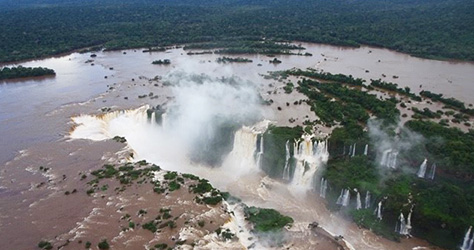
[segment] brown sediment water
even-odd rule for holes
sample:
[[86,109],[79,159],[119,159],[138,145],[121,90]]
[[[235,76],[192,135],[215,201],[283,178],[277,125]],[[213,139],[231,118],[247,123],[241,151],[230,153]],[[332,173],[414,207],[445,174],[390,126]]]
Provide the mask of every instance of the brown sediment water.
[[[5,137],[0,144],[0,162],[5,162],[13,157],[16,151],[33,144],[58,139],[58,134],[43,117],[63,105],[73,103],[86,101],[116,85],[126,81],[137,80],[141,76],[152,78],[178,68],[188,71],[219,76],[233,74],[259,84],[263,82],[259,74],[265,74],[269,71],[290,69],[294,67],[303,69],[310,67],[333,73],[341,73],[365,79],[380,79],[397,83],[402,87],[409,86],[414,94],[423,89],[438,93],[442,93],[447,97],[454,97],[469,104],[474,102],[472,98],[474,73],[474,64],[466,62],[453,62],[422,59],[384,49],[367,47],[349,48],[317,44],[301,43],[312,56],[276,55],[283,62],[279,64],[269,64],[270,57],[263,55],[239,55],[253,60],[253,63],[230,63],[218,68],[214,66],[216,59],[222,55],[208,54],[190,56],[181,48],[161,52],[143,53],[139,50],[127,50],[125,55],[120,51],[98,52],[96,58],[91,58],[89,53],[82,54],[74,53],[59,57],[24,62],[20,64],[29,67],[41,66],[54,69],[57,73],[56,77],[40,81],[30,80],[9,84],[0,84],[0,134]],[[152,60],[171,59],[171,65],[151,65]]]
[[[222,55],[208,54],[190,56],[181,48],[161,52],[143,53],[139,50],[127,50],[125,55],[122,51],[98,52],[96,58],[91,58],[89,53],[82,54],[74,53],[60,57],[24,62],[20,64],[29,67],[41,66],[54,69],[57,73],[56,77],[40,81],[30,80],[9,84],[0,84],[0,134],[5,137],[0,144],[0,162],[7,162],[19,150],[33,144],[58,139],[58,134],[43,117],[63,105],[73,103],[86,101],[112,87],[125,81],[137,80],[141,76],[152,78],[178,68],[188,71],[213,75],[234,74],[242,78],[259,84],[264,82],[258,74],[265,74],[269,71],[290,69],[294,67],[303,69],[310,67],[333,73],[341,73],[365,79],[380,79],[398,84],[402,87],[409,86],[414,94],[422,90],[428,90],[437,93],[442,93],[447,97],[453,97],[470,104],[474,102],[472,98],[474,73],[474,63],[439,61],[418,58],[384,49],[367,47],[349,48],[317,44],[301,43],[312,56],[276,55],[283,62],[279,64],[269,64],[270,57],[263,55],[239,55],[253,60],[253,63],[231,63],[217,69],[214,65],[217,58]],[[152,60],[171,59],[171,65],[151,65]]]
[[[173,98],[173,94],[159,81],[148,81],[156,76],[164,76],[172,70],[181,70],[198,74],[204,73],[215,77],[236,75],[255,84],[265,100],[274,100],[273,104],[262,109],[263,116],[281,125],[296,125],[316,118],[307,105],[292,104],[306,97],[296,92],[287,95],[282,88],[285,83],[262,79],[262,75],[269,71],[311,67],[333,73],[348,74],[366,79],[375,78],[397,83],[402,87],[409,86],[413,93],[423,89],[472,103],[474,71],[474,64],[421,59],[387,50],[367,47],[352,49],[304,43],[303,46],[314,56],[275,56],[283,62],[275,65],[268,62],[272,58],[262,55],[239,55],[253,60],[253,62],[219,65],[214,61],[222,55],[209,54],[188,56],[182,49],[174,49],[164,52],[143,53],[139,50],[128,50],[125,55],[121,51],[96,53],[98,57],[90,58],[90,53],[82,54],[74,53],[66,56],[22,63],[26,67],[39,66],[53,68],[58,76],[38,81],[30,80],[8,84],[0,84],[0,163],[7,163],[0,168],[0,241],[16,249],[30,249],[42,239],[68,239],[70,230],[90,215],[97,204],[107,210],[107,202],[91,203],[78,174],[95,170],[103,164],[126,159],[123,145],[112,141],[98,142],[65,139],[74,125],[70,121],[70,117],[82,114],[103,114],[102,107],[117,110],[136,108],[146,104],[154,105],[166,103]],[[346,235],[346,239],[357,249],[411,249],[417,246],[429,246],[426,242],[416,239],[403,240],[399,243],[391,242],[362,229],[325,209],[324,201],[309,194],[295,194],[288,190],[285,185],[256,174],[244,181],[223,185],[216,179],[217,187],[230,191],[250,204],[274,208],[295,218],[297,227],[306,234],[311,231],[302,229],[309,223],[316,220],[331,233]],[[152,60],[171,59],[171,65],[151,65]],[[151,91],[157,99],[138,98],[139,95],[148,95]],[[64,192],[78,189],[76,194],[66,196]],[[105,231],[106,225],[88,233]],[[46,172],[38,170],[40,166],[52,168]],[[266,183],[268,188],[261,187],[262,183]],[[107,238],[116,233],[108,232]],[[209,175],[209,179],[217,177]],[[321,132],[327,134],[330,130]]]

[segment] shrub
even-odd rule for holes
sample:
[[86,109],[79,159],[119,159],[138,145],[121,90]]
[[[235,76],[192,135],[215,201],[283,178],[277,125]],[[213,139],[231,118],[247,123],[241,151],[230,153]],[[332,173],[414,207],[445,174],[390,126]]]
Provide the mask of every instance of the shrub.
[[178,174],[176,173],[178,172],[168,172],[164,175],[164,179],[167,180],[172,180],[176,178]]
[[147,223],[143,225],[142,224],[142,228],[150,231],[154,233],[158,230],[157,229],[155,222],[154,224],[154,221],[151,221]]
[[180,188],[180,184],[173,180],[173,182],[172,180],[169,184],[169,191],[174,191]]
[[222,197],[220,195],[218,196],[206,197],[202,198],[202,200],[205,204],[214,205],[215,205],[222,201]]
[[200,227],[204,227],[205,225],[205,221],[204,220],[200,220],[199,222],[198,220],[198,224]]
[[38,243],[38,247],[42,249],[46,249],[49,250],[53,248],[51,243],[47,241],[41,241]]
[[247,220],[254,224],[254,230],[258,232],[267,232],[280,230],[282,228],[286,225],[293,222],[293,219],[290,217],[282,215],[277,211],[273,209],[265,209],[254,207],[249,207],[251,208],[246,207],[244,211],[245,212],[245,216]]
[[159,243],[161,244],[156,244],[154,247],[158,250],[163,250],[167,248],[168,246],[168,245],[164,243]]
[[212,185],[210,184],[209,183],[207,180],[201,179],[197,185],[192,187],[192,191],[195,193],[203,194],[209,192],[213,189]]
[[98,244],[99,249],[109,249],[110,247],[106,239],[105,239]]

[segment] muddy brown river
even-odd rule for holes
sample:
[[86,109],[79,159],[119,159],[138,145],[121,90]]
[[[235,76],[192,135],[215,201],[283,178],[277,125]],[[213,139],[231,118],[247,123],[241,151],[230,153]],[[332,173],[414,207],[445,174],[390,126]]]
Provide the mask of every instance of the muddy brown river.
[[[426,60],[383,49],[364,47],[355,49],[305,43],[301,44],[314,56],[275,56],[283,62],[275,65],[268,62],[271,58],[260,55],[241,55],[252,60],[252,63],[236,63],[219,65],[215,61],[220,55],[209,54],[189,56],[181,47],[164,52],[142,53],[140,49],[110,52],[98,52],[96,58],[91,58],[89,53],[84,54],[74,53],[60,57],[20,63],[24,66],[40,66],[54,69],[57,74],[54,78],[36,79],[0,83],[0,197],[0,242],[7,242],[7,246],[19,249],[32,249],[27,246],[35,246],[43,234],[51,238],[73,227],[77,221],[88,215],[93,205],[79,206],[87,197],[78,198],[75,203],[69,203],[61,196],[64,190],[79,187],[77,174],[81,171],[86,172],[107,162],[107,157],[117,157],[116,152],[121,150],[121,145],[107,142],[94,142],[86,140],[70,141],[68,136],[72,126],[71,117],[83,114],[100,114],[102,108],[120,109],[137,108],[145,104],[155,105],[168,102],[174,95],[164,88],[154,86],[148,79],[165,75],[172,71],[180,70],[188,73],[205,74],[215,77],[235,75],[256,85],[263,97],[275,99],[275,106],[305,98],[297,93],[288,96],[280,91],[270,96],[265,93],[283,84],[261,77],[269,71],[311,67],[333,73],[341,73],[365,79],[378,79],[398,83],[401,88],[407,86],[417,93],[423,89],[457,98],[469,104],[473,103],[474,85],[474,63]],[[311,194],[293,193],[282,184],[257,173],[247,181],[225,184],[220,183],[222,176],[205,176],[221,189],[231,191],[250,204],[275,208],[294,217],[297,222],[295,227],[302,232],[309,221],[318,220],[329,231],[335,234],[344,234],[349,242],[357,249],[411,249],[418,246],[430,247],[428,243],[417,239],[411,239],[396,243],[385,240],[342,219],[325,208],[324,201]],[[308,107],[300,106],[278,112],[273,109],[262,110],[265,117],[281,125],[289,125],[288,118],[295,118],[299,124],[304,120],[306,115],[313,117]],[[39,165],[52,166],[51,176],[38,172]],[[171,59],[171,65],[151,65],[152,60]],[[152,91],[158,99],[138,98],[139,95],[148,95]],[[60,212],[61,205],[67,208],[69,213],[62,212],[59,219],[53,211]],[[48,188],[37,188],[43,182],[52,183]],[[272,188],[264,190],[262,182]]]

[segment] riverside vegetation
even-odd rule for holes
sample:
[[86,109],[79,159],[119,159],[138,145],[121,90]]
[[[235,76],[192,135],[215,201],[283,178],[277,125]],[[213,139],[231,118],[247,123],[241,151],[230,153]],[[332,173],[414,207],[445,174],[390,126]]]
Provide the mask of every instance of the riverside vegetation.
[[23,78],[31,77],[48,76],[53,76],[56,74],[54,70],[42,67],[24,67],[20,65],[21,66],[13,67],[4,67],[0,69],[0,80],[12,79]]
[[[263,156],[262,169],[269,175],[275,178],[283,178],[285,163],[285,142],[301,138],[302,134],[312,132],[312,125],[317,124],[336,126],[328,139],[330,157],[320,177],[325,178],[329,184],[327,197],[329,209],[340,210],[362,227],[370,228],[376,233],[397,241],[403,236],[393,230],[399,220],[400,211],[406,215],[412,211],[411,219],[413,223],[412,235],[425,239],[433,244],[450,249],[457,248],[467,228],[474,223],[474,164],[474,154],[471,150],[474,146],[474,130],[464,131],[433,120],[439,116],[420,116],[416,113],[400,129],[396,129],[399,121],[400,112],[395,105],[401,101],[394,97],[380,99],[368,92],[374,87],[384,90],[393,91],[411,99],[430,98],[434,101],[438,101],[458,110],[466,109],[465,104],[455,99],[443,99],[442,95],[438,95],[425,91],[417,95],[406,89],[401,89],[393,84],[372,80],[370,85],[365,85],[363,81],[347,76],[311,71],[293,70],[279,73],[284,79],[289,75],[305,76],[297,84],[296,89],[308,97],[305,101],[309,104],[320,120],[305,122],[306,127],[279,127],[271,126],[264,134],[265,152]],[[389,141],[411,142],[409,147],[398,149],[398,163],[394,169],[382,166],[376,150],[378,144],[369,135],[370,130],[375,129],[373,124],[378,124]],[[340,191],[349,187],[350,197],[356,197],[356,188],[360,194],[371,193],[371,201],[368,208],[356,209],[355,204],[344,207],[336,204]],[[425,158],[437,167],[433,172],[433,178],[427,175],[417,176],[417,171]],[[289,155],[290,173],[294,172],[296,162],[294,149],[290,146]],[[378,219],[373,210],[381,200],[383,205],[383,220]],[[420,135],[420,140],[412,143],[413,133]],[[313,189],[318,190],[319,180],[315,180]],[[353,156],[347,151],[350,147],[355,147]],[[366,154],[362,153],[366,144],[369,149]],[[373,122],[368,123],[370,115]],[[444,112],[433,112],[437,114]]]

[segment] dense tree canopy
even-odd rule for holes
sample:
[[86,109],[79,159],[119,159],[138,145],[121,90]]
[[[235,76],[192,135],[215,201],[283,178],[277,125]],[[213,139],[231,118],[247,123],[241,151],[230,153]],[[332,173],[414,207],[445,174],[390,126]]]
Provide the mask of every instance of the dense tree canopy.
[[[434,112],[426,108],[422,110],[412,107],[414,114],[405,124],[399,123],[399,111],[396,106],[398,98],[379,98],[365,90],[375,88],[400,93],[404,98],[408,96],[412,99],[422,98],[406,89],[399,88],[396,84],[378,81],[371,81],[371,85],[366,85],[359,79],[354,79],[350,76],[329,74],[312,70],[294,70],[273,73],[277,80],[285,79],[289,75],[304,76],[297,84],[296,90],[306,95],[308,103],[319,119],[318,123],[329,125],[337,125],[328,139],[329,160],[326,166],[317,166],[324,169],[322,176],[328,183],[328,206],[352,217],[356,223],[392,240],[399,240],[400,234],[393,231],[401,212],[406,216],[412,211],[412,235],[423,238],[436,245],[449,249],[453,249],[458,246],[467,228],[474,223],[474,190],[473,186],[474,174],[474,129],[464,132],[458,128],[445,125],[437,121],[444,112]],[[272,177],[282,178],[286,164],[285,142],[300,138],[302,133],[308,133],[308,127],[270,127],[264,135],[265,141],[262,169]],[[367,191],[371,193],[370,208],[357,210],[354,203],[345,208],[335,204],[343,189],[349,189],[352,197],[357,197],[356,189],[363,198]],[[389,141],[397,143],[390,146],[397,150],[397,165],[393,168],[382,166],[380,147]],[[449,105],[449,112],[457,116],[452,106],[460,111],[466,110],[464,104],[455,99],[445,99],[440,95],[425,91],[421,95],[435,102]],[[378,220],[374,214],[374,208],[381,200],[383,204],[383,220]],[[428,159],[426,173],[419,177],[417,173],[424,159]],[[290,180],[295,168],[295,157],[289,158]],[[368,114],[377,117],[378,121],[367,122]],[[383,132],[383,139],[373,137],[378,134],[376,126]],[[315,179],[313,189],[318,190],[319,179]],[[354,147],[357,153],[353,157],[348,151]],[[362,154],[368,145],[367,155]],[[290,155],[295,155],[290,146]],[[433,177],[428,177],[432,171]]]
[[12,79],[30,77],[44,76],[51,75],[55,75],[55,71],[51,69],[41,67],[37,67],[33,68],[29,67],[17,66],[19,67],[5,67],[0,69],[0,80],[7,79]]
[[110,49],[117,49],[209,41],[220,41],[224,39],[243,40],[257,40],[265,38],[307,41],[352,46],[363,44],[386,47],[423,57],[452,58],[467,60],[474,60],[474,17],[472,13],[474,2],[466,0],[433,0],[429,1],[409,0],[383,1],[374,0],[354,1],[337,0],[333,1],[320,0],[274,1],[233,0],[219,1],[211,0],[191,1],[187,0],[167,1],[125,1],[119,0],[97,1],[88,1],[26,0],[22,1],[2,0],[0,4],[0,22],[2,26],[0,50],[0,61],[11,61],[55,54],[94,45],[102,45]]

